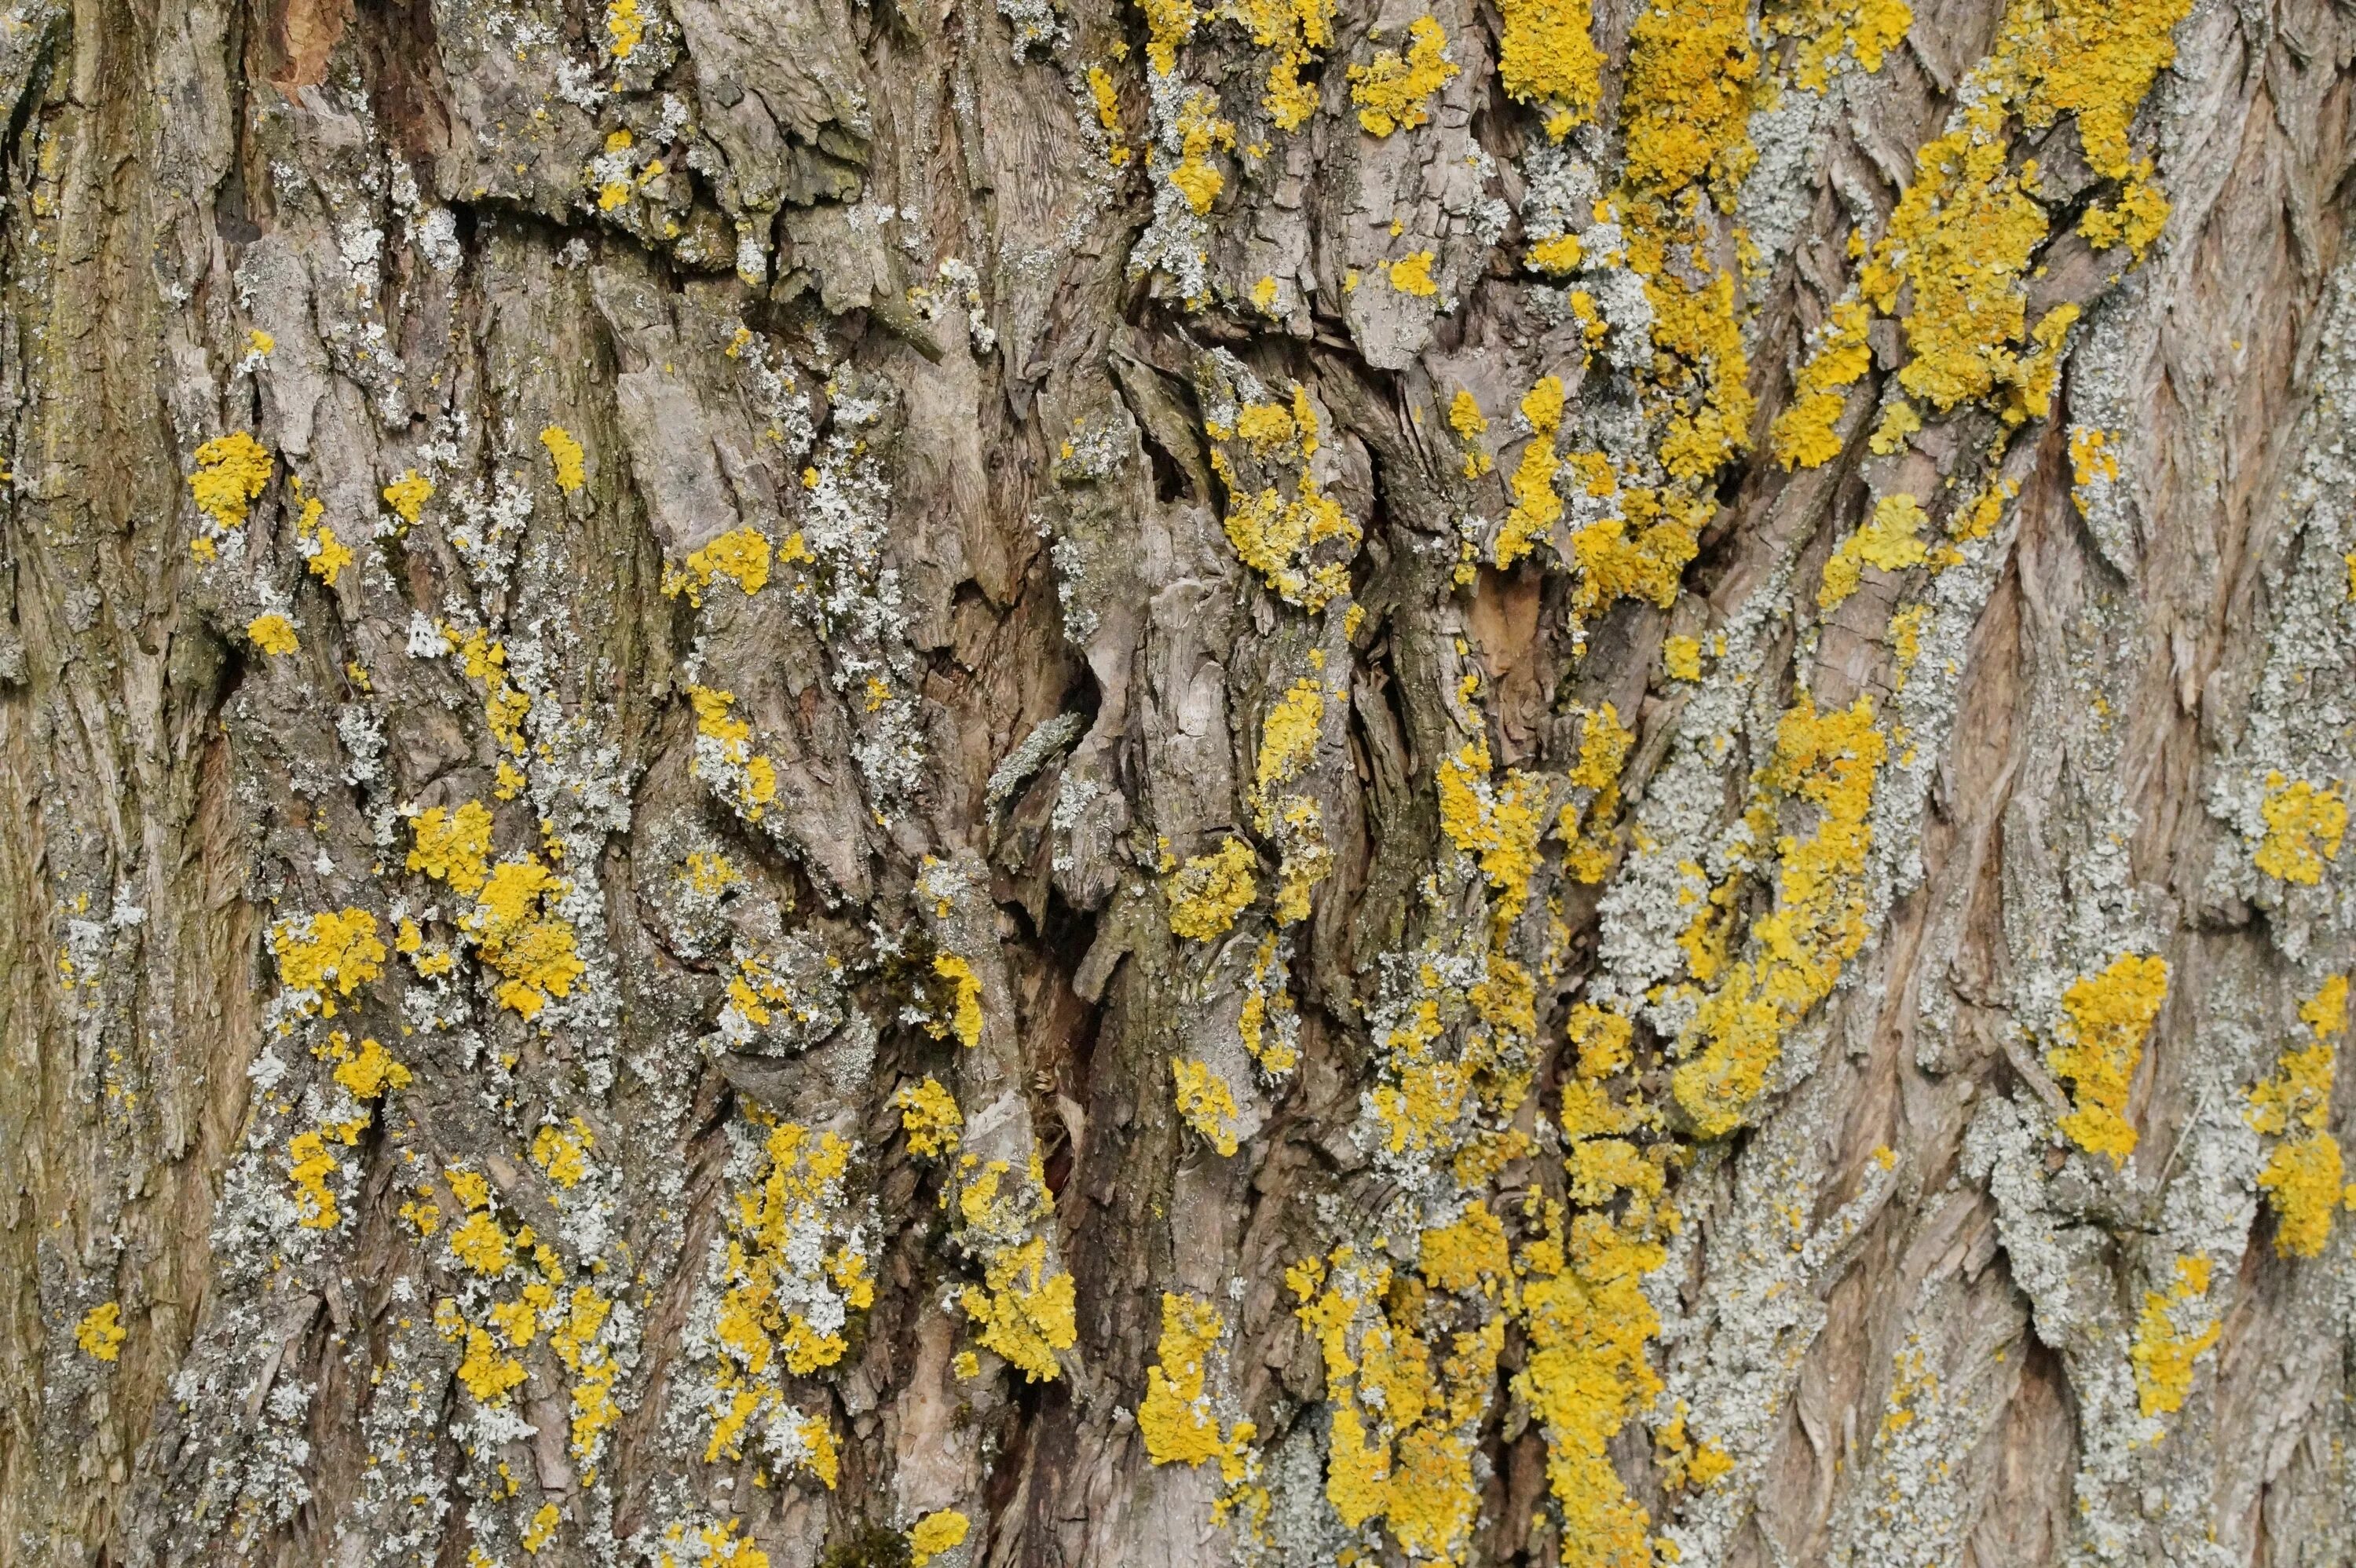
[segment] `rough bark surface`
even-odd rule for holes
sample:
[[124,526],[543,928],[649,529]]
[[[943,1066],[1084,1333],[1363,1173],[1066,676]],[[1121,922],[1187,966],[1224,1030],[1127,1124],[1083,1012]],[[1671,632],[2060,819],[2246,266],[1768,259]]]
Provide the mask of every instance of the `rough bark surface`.
[[0,1563],[803,1565],[2340,1563],[2356,1555],[2356,1234],[2338,1140],[2356,881],[2343,797],[2356,781],[2356,272],[2344,259],[2356,18],[2319,0],[20,0],[0,21]]

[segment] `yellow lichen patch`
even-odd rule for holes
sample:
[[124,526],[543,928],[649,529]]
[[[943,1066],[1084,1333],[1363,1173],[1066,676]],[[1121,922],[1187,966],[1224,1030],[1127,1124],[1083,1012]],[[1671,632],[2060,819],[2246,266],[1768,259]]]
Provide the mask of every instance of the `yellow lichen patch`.
[[621,1369],[598,1335],[610,1317],[613,1302],[585,1283],[572,1289],[565,1314],[550,1328],[550,1343],[573,1379],[571,1388],[571,1454],[577,1462],[591,1462],[596,1458],[605,1433],[617,1424],[622,1413],[611,1392]]
[[1697,681],[1701,673],[1701,645],[1697,638],[1683,635],[1671,635],[1663,644],[1663,662],[1665,672],[1673,678],[1684,681]]
[[2278,772],[2268,773],[2261,809],[2267,831],[2254,858],[2258,869],[2280,880],[2311,887],[2320,882],[2326,861],[2336,860],[2347,828],[2348,812],[2337,780],[2319,789],[2305,779],[2291,781]]
[[1826,565],[1817,601],[1820,609],[1830,611],[1856,592],[1867,564],[1892,573],[1922,563],[1929,554],[1921,536],[1929,520],[1914,496],[1902,493],[1886,496],[1877,503],[1869,521],[1843,541]]
[[275,656],[296,653],[299,648],[299,642],[292,622],[283,613],[273,612],[253,617],[246,625],[246,635],[259,651],[267,656]]
[[1861,949],[1869,934],[1867,878],[1871,839],[1869,819],[1876,776],[1887,752],[1869,699],[1861,696],[1851,708],[1821,713],[1804,695],[1779,724],[1776,752],[1762,781],[1778,796],[1815,808],[1816,830],[1805,839],[1788,834],[1776,844],[1778,869],[1774,905],[1751,925],[1751,954],[1729,966],[1726,980],[1701,1003],[1689,1037],[1687,1060],[1673,1074],[1673,1092],[1703,1136],[1719,1136],[1739,1126],[1781,1057],[1784,1039],[1832,990],[1848,960]]
[[1231,14],[1244,25],[1257,46],[1275,51],[1267,75],[1268,90],[1262,101],[1277,128],[1291,132],[1306,123],[1319,106],[1318,87],[1300,80],[1300,70],[1316,61],[1319,51],[1333,43],[1333,0],[1231,0]]
[[502,978],[495,993],[498,1003],[528,1019],[535,1019],[552,997],[565,997],[586,967],[577,955],[573,926],[553,912],[552,904],[570,891],[570,884],[534,858],[503,859],[487,878],[473,910],[460,919],[460,926],[475,939],[481,960]]
[[579,490],[584,481],[584,450],[579,442],[564,428],[552,424],[541,431],[540,438],[552,461],[554,478],[561,490],[570,493]]
[[191,551],[198,560],[214,560],[219,541],[245,524],[252,502],[259,497],[275,472],[271,453],[245,432],[234,432],[199,444],[194,455],[197,469],[186,477],[202,518],[201,532],[191,543]]
[[342,1217],[337,1196],[328,1183],[342,1171],[340,1163],[327,1145],[328,1137],[337,1137],[348,1145],[355,1142],[367,1122],[362,1120],[334,1124],[324,1129],[308,1129],[293,1136],[288,1146],[288,1176],[295,1190],[298,1225],[307,1229],[332,1230],[338,1226]]
[[910,1568],[923,1568],[931,1559],[961,1544],[969,1535],[969,1522],[966,1515],[955,1509],[945,1509],[927,1514],[907,1531]]
[[1304,677],[1295,682],[1269,709],[1262,726],[1255,775],[1254,797],[1265,822],[1277,787],[1298,779],[1312,763],[1325,709],[1324,691],[1317,679]]
[[297,507],[296,527],[297,549],[305,558],[307,570],[328,586],[335,587],[341,570],[355,560],[353,553],[323,521],[324,503],[318,496],[308,494],[302,479],[298,475],[291,480],[292,490]]
[[2081,144],[2089,166],[2107,179],[2126,179],[2133,171],[2127,129],[2157,75],[2175,61],[2173,30],[2191,10],[2191,0],[2128,0],[2115,5],[2086,0],[2013,0],[1985,71],[2029,130],[2041,132],[2064,113],[2075,114]]
[[1554,441],[1564,411],[1565,392],[1559,378],[1548,376],[1540,379],[1521,402],[1521,411],[1534,432],[1509,485],[1515,501],[1498,534],[1493,557],[1499,569],[1508,568],[1532,549],[1538,539],[1547,535],[1563,515],[1564,505],[1554,485],[1559,460]]
[[1175,69],[1175,50],[1190,37],[1200,16],[1192,0],[1140,0],[1149,28],[1148,62],[1153,72],[1167,75]]
[[1575,801],[1565,803],[1556,833],[1569,846],[1565,868],[1583,884],[1597,885],[1608,875],[1616,842],[1612,824],[1620,804],[1618,782],[1635,737],[1633,731],[1621,723],[1615,705],[1606,702],[1584,720],[1579,756],[1566,780],[1576,790],[1590,792],[1583,808]]
[[1345,1244],[1322,1259],[1312,1256],[1288,1270],[1287,1282],[1296,1298],[1295,1315],[1321,1346],[1332,1413],[1325,1495],[1346,1526],[1355,1530],[1378,1519],[1411,1561],[1462,1561],[1482,1495],[1472,1472],[1504,1342],[1505,1321],[1483,1297],[1472,1305],[1409,1281],[1397,1289],[1387,1264],[1360,1258]]
[[1887,52],[1903,39],[1914,18],[1903,0],[1800,0],[1762,11],[1762,28],[1770,37],[1787,37],[1796,41],[1791,79],[1812,91],[1823,93],[1829,85],[1830,68],[1846,50],[1852,50],[1858,64],[1868,72],[1879,71]]
[[1223,1317],[1210,1302],[1198,1296],[1164,1293],[1162,1298],[1162,1328],[1155,1363],[1147,1370],[1147,1393],[1135,1414],[1150,1462],[1155,1465],[1219,1463],[1224,1473],[1247,1462],[1246,1448],[1255,1431],[1250,1422],[1236,1422],[1223,1434],[1206,1387],[1208,1364],[1226,1332]]
[[2345,1172],[2341,1151],[2329,1130],[2338,1037],[2346,1031],[2349,983],[2346,975],[2332,975],[2300,1010],[2312,1033],[2309,1045],[2285,1051],[2274,1073],[2251,1090],[2245,1117],[2255,1131],[2278,1137],[2256,1182],[2276,1217],[2276,1249],[2279,1256],[2318,1256],[2329,1237],[2334,1211],[2356,1194],[2342,1184]]
[[1448,53],[1446,33],[1436,18],[1427,14],[1409,23],[1409,41],[1405,55],[1387,49],[1378,50],[1370,63],[1349,68],[1352,101],[1358,106],[1359,123],[1370,133],[1384,138],[1398,129],[1418,127],[1429,123],[1428,101],[1460,72]]
[[1510,923],[1525,906],[1538,861],[1537,845],[1545,828],[1543,784],[1517,770],[1509,769],[1503,780],[1493,780],[1485,740],[1477,737],[1440,762],[1437,782],[1442,831],[1456,849],[1475,857],[1498,901],[1492,921],[1500,927]]
[[[667,1527],[662,1537],[662,1547],[653,1554],[652,1568],[769,1568],[770,1558],[749,1540],[737,1537],[741,1520],[734,1519],[695,1529],[676,1522]],[[821,1476],[830,1488],[833,1485],[831,1436],[821,1423],[814,1423],[818,1435],[825,1439]],[[485,1568],[470,1562],[467,1568]],[[620,0],[634,5],[636,0]]]
[[692,603],[701,607],[703,593],[718,576],[734,580],[747,596],[758,593],[770,578],[772,551],[768,538],[757,529],[746,526],[723,533],[687,557],[683,572],[666,569],[662,584],[664,594],[675,597],[684,590]]
[[1584,245],[1576,234],[1566,232],[1532,244],[1526,253],[1526,263],[1536,270],[1558,276],[1566,275],[1578,270],[1584,259]]
[[982,1162],[969,1153],[960,1157],[955,1211],[962,1225],[962,1239],[982,1260],[984,1281],[959,1292],[958,1304],[974,1326],[978,1342],[1023,1371],[1027,1381],[1053,1381],[1060,1374],[1055,1354],[1076,1343],[1075,1293],[1071,1275],[1050,1265],[1041,1225],[1054,1214],[1054,1205],[1035,1154],[1024,1177],[1010,1183],[1007,1160]]
[[605,15],[608,46],[613,59],[618,63],[626,61],[643,40],[644,26],[637,0],[609,0]]
[[1493,470],[1494,460],[1480,440],[1488,429],[1488,422],[1482,413],[1477,401],[1469,390],[1460,389],[1450,407],[1448,419],[1463,449],[1463,475],[1468,479],[1478,478]]
[[1625,1232],[1601,1214],[1580,1214],[1567,1230],[1559,1206],[1547,1201],[1540,1210],[1545,1225],[1519,1255],[1521,1317],[1529,1347],[1524,1370],[1515,1376],[1515,1392],[1526,1400],[1547,1439],[1548,1488],[1563,1513],[1562,1563],[1580,1568],[1629,1568],[1647,1563],[1648,1512],[1628,1494],[1611,1461],[1608,1445],[1661,1391],[1645,1349],[1659,1319],[1641,1290],[1642,1276],[1662,1262],[1659,1243]]
[[954,1152],[958,1146],[964,1122],[952,1094],[929,1074],[916,1083],[902,1087],[892,1102],[899,1112],[910,1151],[921,1157],[936,1157]]
[[1239,1145],[1233,1125],[1239,1111],[1228,1083],[1205,1062],[1177,1058],[1171,1064],[1177,1109],[1183,1120],[1223,1156],[1234,1156]]
[[423,505],[435,491],[432,483],[412,469],[381,490],[382,500],[402,520],[404,527],[413,525],[419,520]]
[[121,1323],[119,1304],[110,1299],[92,1307],[76,1323],[75,1342],[79,1349],[98,1360],[111,1362],[117,1360],[127,1334]]
[[1546,113],[1548,134],[1558,142],[1577,125],[1591,119],[1599,103],[1604,56],[1592,40],[1592,10],[1589,0],[1505,0],[1498,58],[1499,79],[1508,95]]
[[1485,1205],[1476,1201],[1467,1204],[1458,1218],[1447,1224],[1425,1229],[1419,1239],[1418,1269],[1426,1284],[1435,1289],[1495,1297],[1513,1278],[1511,1253],[1501,1221]]
[[949,982],[953,988],[948,1018],[926,1021],[926,1029],[935,1039],[945,1039],[953,1033],[962,1046],[970,1049],[980,1044],[984,1026],[980,980],[969,963],[958,955],[945,952],[936,955],[932,967],[937,976]]
[[840,1361],[848,1348],[843,1333],[849,1316],[873,1305],[873,1285],[860,1231],[848,1222],[842,1185],[851,1148],[841,1136],[780,1122],[769,1130],[755,1180],[736,1191],[725,1211],[724,1275],[712,1333],[719,1348],[710,1407],[714,1424],[705,1460],[735,1455],[744,1427],[788,1406],[777,1380],[781,1372],[802,1377]]
[[2047,1055],[2051,1070],[2072,1085],[2072,1112],[2060,1119],[2060,1129],[2083,1149],[2109,1156],[2120,1167],[2136,1146],[2136,1135],[2126,1118],[2129,1091],[2144,1042],[2166,998],[2168,965],[2156,955],[2123,955],[2100,972],[2081,976],[2064,992],[2058,1045]]
[[776,799],[776,783],[774,763],[766,755],[754,752],[750,723],[731,713],[736,697],[725,690],[696,685],[687,689],[697,720],[698,745],[692,771],[713,785],[716,792],[748,822],[757,823]]
[[1419,297],[1431,297],[1439,293],[1438,285],[1430,273],[1435,258],[1432,251],[1425,250],[1415,252],[1387,264],[1387,276],[1392,288],[1398,293]]
[[1107,160],[1115,168],[1125,166],[1130,161],[1131,150],[1125,144],[1116,87],[1109,73],[1101,64],[1089,66],[1086,78],[1098,125],[1107,138]]
[[1814,350],[1795,377],[1793,401],[1774,421],[1770,436],[1772,452],[1783,467],[1817,467],[1838,454],[1841,447],[1837,427],[1846,405],[1845,389],[1860,380],[1870,368],[1871,357],[1866,336],[1871,315],[1864,303],[1851,299],[1833,305]]
[[545,1503],[534,1515],[520,1535],[520,1542],[527,1553],[536,1554],[546,1547],[554,1537],[561,1521],[560,1510],[554,1503]]
[[1621,205],[1627,224],[1629,264],[1644,280],[1654,312],[1655,362],[1643,380],[1647,402],[1661,423],[1658,459],[1673,478],[1697,487],[1743,447],[1751,420],[1748,366],[1735,308],[1735,279],[1714,263],[1701,209],[1705,197],[1730,208],[1734,189],[1757,158],[1746,132],[1759,66],[1750,32],[1748,6],[1740,0],[1665,0],[1638,13],[1631,29],[1622,112],[1627,147]]
[[2222,1325],[2204,1312],[2204,1300],[2211,1276],[2209,1258],[2197,1254],[2176,1258],[2173,1281],[2165,1293],[2147,1292],[2137,1323],[2136,1334],[2130,1351],[2141,1413],[2147,1418],[2179,1412],[2190,1391],[2196,1360],[2216,1343]]
[[1299,1063],[1298,1020],[1294,1003],[1286,984],[1287,976],[1278,957],[1279,937],[1271,932],[1261,939],[1245,986],[1245,998],[1238,1019],[1239,1038],[1247,1052],[1270,1078],[1283,1078]]
[[337,1061],[332,1078],[357,1100],[365,1102],[378,1099],[389,1089],[407,1088],[412,1081],[409,1069],[393,1059],[384,1046],[373,1038],[363,1038],[356,1052],[349,1046],[348,1037],[340,1030],[331,1035],[328,1044],[318,1053]]
[[576,1115],[563,1127],[552,1123],[543,1125],[535,1135],[530,1150],[532,1160],[558,1188],[568,1190],[577,1185],[588,1172],[587,1155],[596,1142],[587,1123]]
[[1678,1401],[1675,1416],[1655,1435],[1655,1456],[1664,1473],[1665,1485],[1672,1491],[1704,1489],[1733,1467],[1734,1460],[1713,1439],[1705,1438],[1696,1443],[1687,1431],[1686,1402]]
[[477,801],[463,801],[455,810],[437,806],[420,815],[412,823],[414,844],[406,859],[406,869],[423,872],[471,897],[481,889],[487,878],[492,820],[490,812]]
[[1052,1352],[1069,1349],[1076,1339],[1073,1283],[1069,1275],[1047,1268],[1044,1238],[1037,1238],[1008,1250],[987,1264],[984,1287],[968,1287],[960,1294],[960,1305],[976,1325],[979,1342],[1023,1371],[1026,1381],[1053,1381],[1059,1372]]
[[2130,261],[2138,261],[2160,234],[2172,207],[2156,184],[2154,161],[2147,157],[2136,162],[2115,205],[2097,203],[2090,207],[2080,221],[2080,231],[2096,250],[2105,250],[2123,243],[2129,249]]
[[1869,450],[1876,455],[1890,455],[1903,449],[1909,439],[1922,428],[1920,415],[1910,402],[1899,398],[1889,403],[1868,442]]
[[1208,942],[1224,934],[1256,895],[1256,858],[1247,844],[1230,837],[1214,853],[1191,859],[1165,882],[1172,932],[1182,938]]
[[1217,98],[1207,91],[1196,91],[1182,103],[1176,120],[1176,138],[1180,146],[1180,163],[1166,176],[1171,185],[1196,215],[1207,214],[1225,185],[1224,175],[1209,162],[1212,153],[1234,148],[1234,123],[1219,116]]
[[282,920],[270,928],[269,944],[277,960],[282,987],[289,993],[312,993],[314,999],[304,1002],[299,1010],[306,1014],[315,1007],[327,1017],[335,1017],[337,1007],[330,991],[348,997],[357,987],[377,978],[388,952],[379,937],[375,917],[365,910],[348,907],[339,912],[320,912],[305,922]]

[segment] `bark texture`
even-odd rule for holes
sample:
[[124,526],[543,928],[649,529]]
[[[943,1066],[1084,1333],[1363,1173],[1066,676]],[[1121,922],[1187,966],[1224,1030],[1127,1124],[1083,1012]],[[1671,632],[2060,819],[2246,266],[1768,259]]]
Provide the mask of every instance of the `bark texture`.
[[2356,272],[2345,259],[2356,17],[2316,0],[19,0],[0,21],[0,1563],[59,1563],[983,1565],[2341,1563],[2356,1554],[2356,1235],[2338,1139],[2356,887],[2344,796],[2356,780]]

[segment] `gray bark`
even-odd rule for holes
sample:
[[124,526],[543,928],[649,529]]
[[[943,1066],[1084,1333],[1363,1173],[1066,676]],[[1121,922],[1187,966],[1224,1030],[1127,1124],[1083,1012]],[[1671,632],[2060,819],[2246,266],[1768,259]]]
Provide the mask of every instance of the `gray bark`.
[[2356,849],[2343,850],[2356,666],[2356,276],[2344,257],[2356,21],[2323,0],[1766,5],[1153,5],[805,0],[25,0],[0,20],[0,1563],[974,1564],[2343,1563],[2356,1553],[2350,1384],[2356,1232],[2339,1209],[2344,983],[2356,943]]

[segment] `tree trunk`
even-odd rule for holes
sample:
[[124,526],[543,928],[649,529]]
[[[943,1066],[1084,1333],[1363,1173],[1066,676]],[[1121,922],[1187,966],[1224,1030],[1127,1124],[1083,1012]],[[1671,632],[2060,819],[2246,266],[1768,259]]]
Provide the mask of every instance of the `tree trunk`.
[[0,1563],[971,1565],[2319,1563],[2356,1556],[2356,1221],[2335,1223],[2356,849],[2342,853],[2356,741],[2356,263],[2343,261],[2356,17],[2323,0],[1773,0],[1430,1],[977,0],[23,0],[0,25],[7,485],[0,493]]

